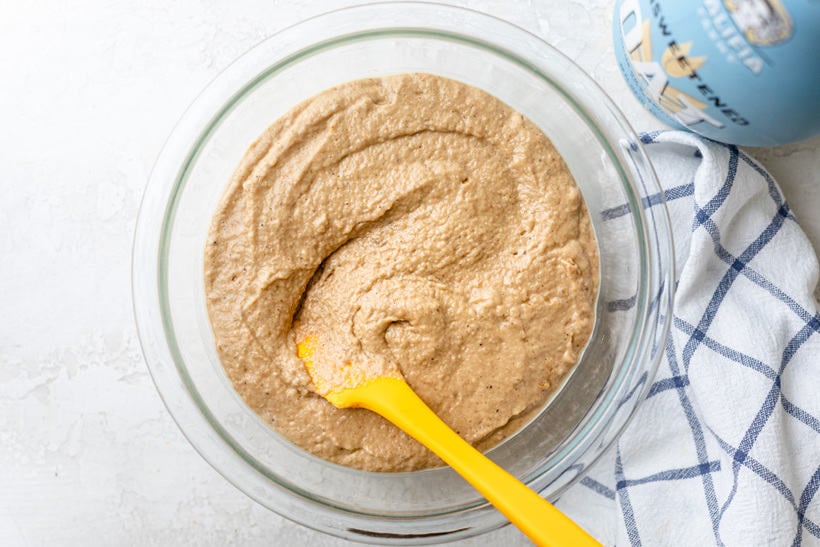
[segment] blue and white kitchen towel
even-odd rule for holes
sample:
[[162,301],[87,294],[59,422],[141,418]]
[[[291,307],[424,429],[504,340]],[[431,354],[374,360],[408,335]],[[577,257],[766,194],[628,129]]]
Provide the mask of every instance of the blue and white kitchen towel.
[[558,505],[607,545],[820,545],[820,353],[820,316],[814,292],[818,282],[818,261],[772,177],[742,150],[671,130],[642,136],[664,190],[676,240],[678,285],[674,303],[674,320],[665,353],[648,397],[616,445],[583,479],[563,496]]

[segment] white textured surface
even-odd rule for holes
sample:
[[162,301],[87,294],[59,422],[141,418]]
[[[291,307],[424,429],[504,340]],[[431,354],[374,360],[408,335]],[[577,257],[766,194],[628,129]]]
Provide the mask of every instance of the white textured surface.
[[[351,2],[259,1],[221,2],[214,0],[107,2],[102,0],[15,2],[0,0],[0,349],[0,545],[224,545],[345,545],[286,521],[256,505],[219,476],[189,446],[161,404],[140,355],[131,313],[129,267],[131,241],[139,200],[153,162],[171,128],[196,93],[233,58],[269,34],[300,19]],[[633,99],[614,66],[610,36],[611,1],[487,1],[457,2],[508,19],[542,35],[591,73],[641,131],[659,126]],[[754,152],[777,178],[816,248],[820,247],[820,183],[820,139],[796,145]],[[511,527],[464,545],[527,544]]]

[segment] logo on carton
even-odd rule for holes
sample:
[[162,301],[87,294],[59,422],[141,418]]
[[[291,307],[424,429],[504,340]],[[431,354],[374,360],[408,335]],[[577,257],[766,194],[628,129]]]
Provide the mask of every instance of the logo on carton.
[[[649,20],[643,20],[639,0],[627,0],[620,7],[620,26],[625,50],[635,72],[646,83],[646,91],[652,100],[681,123],[690,126],[704,121],[720,128],[724,125],[706,113],[707,103],[693,97],[670,84],[669,77],[692,77],[706,61],[706,57],[697,57],[690,60],[691,42],[680,44],[671,39],[659,62],[653,58],[653,47],[651,33],[651,24]],[[672,35],[661,17],[659,23],[661,35]]]
[[[735,125],[748,125],[748,121],[726,103],[711,86],[705,82],[698,71],[707,63],[707,56],[692,56],[693,41],[678,42],[674,35],[657,2],[650,2],[652,20],[643,17],[640,0],[625,0],[620,7],[619,18],[621,34],[626,55],[635,73],[645,85],[645,91],[651,100],[681,124],[687,126],[705,123],[719,129],[725,127],[723,122],[710,115],[706,110],[714,109]],[[665,47],[659,56],[655,56],[656,49],[651,36],[653,19]],[[700,95],[695,97],[679,88],[672,79],[682,79]],[[734,0],[735,4],[740,5],[745,0]]]
[[743,33],[747,41],[752,44],[762,46],[771,46],[787,40],[792,34],[792,22],[787,11],[780,0],[724,0],[723,4],[729,12],[735,24]]

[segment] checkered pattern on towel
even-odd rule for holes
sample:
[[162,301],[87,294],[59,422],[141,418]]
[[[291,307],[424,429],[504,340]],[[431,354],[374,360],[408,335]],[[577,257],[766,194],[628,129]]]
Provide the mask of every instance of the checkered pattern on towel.
[[[559,506],[608,545],[820,545],[820,367],[820,316],[814,293],[818,280],[818,259],[771,176],[743,151],[685,133],[668,131],[646,134],[642,138],[661,181],[675,236],[677,283],[672,328],[657,376],[634,419],[614,448],[560,499]],[[627,221],[628,209],[605,212],[606,222]],[[645,207],[660,207],[660,195],[644,199]]]

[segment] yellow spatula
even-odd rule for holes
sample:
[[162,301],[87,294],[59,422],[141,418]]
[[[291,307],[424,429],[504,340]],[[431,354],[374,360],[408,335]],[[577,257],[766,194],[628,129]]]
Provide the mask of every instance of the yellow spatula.
[[600,544],[580,527],[539,495],[487,458],[465,441],[440,419],[417,395],[398,372],[375,371],[349,363],[338,366],[315,362],[316,339],[309,337],[298,344],[298,356],[302,359],[318,393],[338,408],[361,407],[375,412],[388,420],[428,448],[454,469],[538,546],[591,546]]

